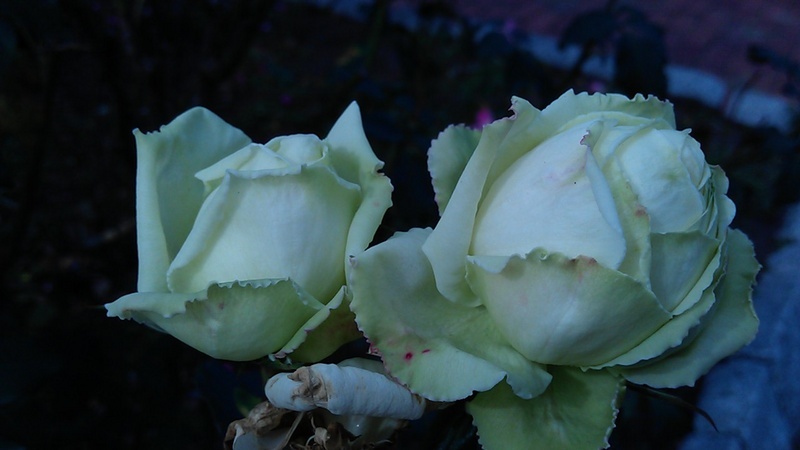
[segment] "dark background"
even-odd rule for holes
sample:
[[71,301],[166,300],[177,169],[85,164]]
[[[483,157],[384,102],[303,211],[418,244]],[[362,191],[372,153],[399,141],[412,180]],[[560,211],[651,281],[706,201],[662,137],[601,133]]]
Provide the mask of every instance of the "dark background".
[[[436,224],[437,216],[426,166],[426,152],[431,139],[449,123],[472,123],[482,107],[498,117],[506,113],[511,95],[519,95],[541,109],[567,89],[595,89],[598,81],[583,74],[580,62],[567,71],[548,67],[519,49],[517,33],[481,33],[446,2],[422,2],[416,11],[423,27],[415,33],[389,24],[388,1],[377,1],[359,22],[305,3],[288,1],[0,0],[0,378],[0,449],[220,448],[225,428],[260,391],[259,365],[217,362],[171,338],[131,322],[106,318],[102,305],[136,289],[135,150],[131,129],[155,130],[191,106],[204,105],[260,143],[274,136],[302,132],[323,136],[351,100],[359,101],[368,138],[394,184],[393,205],[376,237],[377,243],[399,230]],[[798,200],[798,129],[783,133],[767,128],[747,128],[728,121],[723,114],[690,99],[673,98],[680,128],[692,128],[712,164],[722,164],[732,181],[730,194],[739,207],[735,225],[751,234],[761,260],[780,244],[771,237],[786,204]],[[663,69],[669,58],[662,43],[669,29],[656,26],[642,13],[612,2],[606,8],[575,13],[573,22],[563,24],[563,44],[581,45],[587,58],[601,49],[617,56],[616,77],[601,81],[607,92],[667,94]],[[629,394],[613,439],[615,448],[672,448],[691,427],[691,412],[645,396]],[[409,448],[467,449],[476,447],[467,416],[457,407],[422,421],[399,438]],[[762,47],[750,51],[751,63],[781,73],[786,101],[797,102],[798,64]],[[673,392],[691,401],[697,389]]]

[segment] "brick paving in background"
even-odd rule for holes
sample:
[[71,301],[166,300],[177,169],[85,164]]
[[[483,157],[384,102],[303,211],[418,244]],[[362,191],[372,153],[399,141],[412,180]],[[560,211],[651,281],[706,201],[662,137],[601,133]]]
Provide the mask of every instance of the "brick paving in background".
[[[773,94],[778,94],[785,77],[769,67],[758,68],[747,60],[747,49],[750,44],[761,44],[800,63],[800,0],[666,0],[622,1],[617,4],[632,6],[642,11],[654,22],[664,29],[669,63],[697,69],[719,77],[731,88],[739,87],[755,74],[752,87]],[[571,20],[579,13],[604,7],[606,0],[450,0],[456,11],[467,17],[483,20],[509,22],[523,31],[540,35],[559,36]],[[421,1],[407,0],[401,3],[413,4]]]

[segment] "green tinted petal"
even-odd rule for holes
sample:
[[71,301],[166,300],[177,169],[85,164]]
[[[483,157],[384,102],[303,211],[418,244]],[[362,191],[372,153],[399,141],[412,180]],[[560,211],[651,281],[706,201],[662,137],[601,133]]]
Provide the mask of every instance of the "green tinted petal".
[[338,174],[343,178],[353,183],[357,183],[360,178],[366,173],[373,173],[383,167],[383,163],[377,158],[370,145],[364,132],[360,110],[356,102],[352,102],[337,120],[324,140],[330,147],[329,156],[334,159],[334,166]]
[[[690,136],[690,130],[685,130],[681,132],[686,137],[675,144],[681,144],[680,149],[680,158],[690,177],[692,183],[699,188],[705,185],[711,176],[711,169],[705,159],[705,155],[701,148],[700,143]],[[677,134],[673,134],[673,137],[680,139]]]
[[483,128],[479,143],[462,174],[436,228],[423,246],[423,251],[427,256],[433,269],[438,290],[449,300],[466,305],[477,305],[481,302],[470,290],[465,281],[465,270],[464,263],[471,243],[475,219],[481,199],[491,185],[487,181],[498,176],[520,156],[534,147],[529,135],[539,112],[524,100],[515,98],[512,107],[515,115],[510,118],[501,119]]
[[413,391],[431,400],[452,401],[467,397],[474,391],[486,391],[506,377],[518,395],[530,398],[543,392],[551,377],[541,366],[525,359],[501,338],[483,307],[467,307],[447,301],[436,289],[431,268],[420,248],[431,230],[414,229],[406,233],[400,233],[383,243],[371,248],[353,261],[351,285],[353,294],[352,308],[360,328],[379,351],[389,372]]
[[[634,348],[607,362],[593,367],[598,368],[617,366],[630,366],[638,363],[667,355],[693,336],[693,330],[714,305],[715,299],[714,290],[722,273],[722,269],[719,262],[722,257],[722,249],[718,247],[696,283],[675,306],[673,310],[675,315],[660,328]],[[676,237],[672,244],[676,246],[675,250],[678,255],[672,255],[676,260],[680,260],[681,247],[689,242],[678,243],[681,239],[692,239],[685,237]],[[663,242],[656,245],[664,245],[663,252],[669,252],[670,238],[664,238]],[[664,279],[656,281],[660,290],[669,288]],[[691,249],[683,248],[684,253],[691,254]],[[677,270],[675,265],[680,263],[672,262],[672,270]],[[710,284],[705,282],[710,279]]]
[[672,130],[667,122],[663,120],[654,119],[652,120],[645,120],[640,123],[625,125],[621,125],[617,122],[613,120],[600,120],[594,121],[589,134],[584,142],[591,147],[594,154],[601,166],[605,166],[612,161],[616,151],[622,146],[627,145],[629,141],[641,138],[643,134],[655,130]]
[[229,172],[222,184],[208,197],[186,242],[171,266],[168,276],[171,289],[176,292],[191,292],[211,283],[264,278],[291,278],[317,299],[326,300],[331,299],[345,282],[344,267],[345,242],[360,198],[357,187],[338,178],[325,167],[298,168],[299,172],[274,175],[275,171]]
[[720,257],[719,242],[699,232],[683,233],[653,234],[651,240],[653,255],[651,273],[651,287],[664,308],[674,314],[681,314],[696,303],[701,297],[703,292],[714,280]]
[[225,176],[229,170],[253,170],[284,169],[293,164],[280,155],[279,155],[266,146],[261,144],[252,143],[200,171],[195,174],[196,178],[202,181],[205,187],[206,196],[221,184]]
[[[327,149],[325,143],[319,139],[316,135],[308,134],[295,134],[293,135],[281,136],[274,138],[264,145],[275,153],[293,164],[310,164],[323,158]],[[254,169],[259,168],[254,165]]]
[[139,252],[139,279],[138,290],[144,292],[167,292],[166,272],[171,260],[175,257],[188,234],[204,199],[204,185],[194,177],[195,173],[250,143],[250,139],[239,130],[231,126],[206,109],[198,107],[187,111],[156,132],[144,133],[134,129],[137,149],[137,237]]
[[[616,366],[630,366],[654,358],[662,357],[673,351],[686,341],[692,339],[692,330],[699,324],[701,319],[712,307],[715,300],[714,289],[715,283],[704,291],[698,301],[682,314],[675,316],[635,347],[615,358],[602,364],[590,366],[594,369]],[[616,368],[612,370],[624,370],[624,367]]]
[[613,429],[618,410],[618,404],[624,393],[624,386],[621,379],[603,371],[583,372],[575,368],[555,366],[550,368],[553,378],[552,383],[542,395],[532,399],[524,400],[516,396],[505,383],[499,384],[490,391],[478,394],[467,405],[467,411],[473,416],[480,442],[485,450],[571,450],[604,448],[609,446],[608,439]]
[[443,213],[461,175],[470,158],[478,144],[481,134],[480,130],[471,129],[463,125],[451,125],[439,134],[437,138],[432,141],[428,154],[428,169],[431,175],[434,192],[440,215]]
[[655,387],[674,387],[693,384],[701,376],[708,372],[713,365],[733,353],[752,340],[757,332],[758,320],[753,309],[751,294],[756,275],[760,267],[755,257],[752,244],[744,234],[737,230],[731,230],[728,234],[727,263],[726,272],[721,282],[716,288],[716,302],[712,310],[702,320],[699,331],[694,339],[666,357],[647,364],[622,370],[621,374],[634,383],[645,384]]
[[692,138],[684,133],[673,130],[646,129],[624,142],[615,150],[613,158],[617,160],[631,186],[650,218],[651,230],[655,233],[680,232],[689,229],[701,218],[706,206],[703,197],[698,190],[700,186],[695,185],[681,157],[681,150]]
[[378,159],[368,142],[364,132],[359,107],[353,101],[337,121],[324,141],[330,146],[328,155],[337,175],[361,187],[361,202],[353,218],[347,238],[345,256],[342,262],[348,272],[347,257],[363,252],[371,242],[377,229],[381,222],[386,211],[392,205],[391,198],[392,186],[389,179],[378,171],[383,167],[383,162]]
[[347,289],[343,287],[332,300],[331,300],[303,325],[289,342],[280,350],[279,354],[290,354],[292,361],[317,362],[328,356],[344,344],[358,338],[361,334],[355,325],[355,315],[349,310],[349,300],[345,294]]
[[144,323],[155,327],[173,336],[198,350],[215,358],[242,361],[256,359],[277,351],[293,336],[300,327],[323,306],[289,280],[256,280],[244,282],[213,285],[206,291],[189,294],[138,293],[130,294],[106,306],[109,315]]
[[[126,295],[111,303],[105,305],[108,317],[118,317],[122,319],[134,319],[140,322],[147,322],[140,314],[145,313],[166,318],[185,313],[187,304],[196,300],[202,301],[207,299],[206,289],[202,291],[193,293],[135,293]],[[151,321],[148,325],[155,326]]]
[[563,94],[542,111],[543,121],[541,126],[552,133],[556,130],[568,129],[579,123],[596,120],[614,120],[619,126],[635,125],[652,121],[663,121],[667,123],[669,128],[675,129],[675,121],[673,108],[671,103],[662,101],[655,97],[638,94],[632,99],[620,94],[590,94],[583,92],[576,94],[571,89]]
[[559,254],[549,254],[539,248],[524,257],[498,258],[470,257],[468,271],[470,283],[481,298],[501,332],[515,348],[530,360],[546,364],[589,366],[603,363],[632,348],[649,336],[670,318],[670,314],[662,308],[653,294],[642,285],[626,275],[598,264],[596,260],[584,257],[572,259]]
[[717,166],[711,166],[714,191],[714,199],[717,211],[716,219],[714,224],[717,228],[710,231],[718,236],[724,235],[725,231],[731,223],[736,213],[736,207],[732,200],[726,196],[727,191],[729,186],[729,182],[723,170]]
[[591,152],[582,142],[587,133],[585,127],[575,127],[549,139],[521,157],[499,177],[485,195],[476,216],[470,254],[506,256],[514,254],[523,255],[536,248],[543,248],[572,257],[582,255],[595,258],[603,265],[616,269],[625,255],[625,241],[610,189],[601,173]]
[[[632,188],[620,166],[615,159],[610,157],[614,149],[645,126],[633,127],[614,126],[612,122],[605,122],[592,127],[583,142],[590,147],[597,160],[600,170],[613,193],[615,204],[626,244],[625,256],[617,268],[617,270],[630,276],[649,288],[650,284],[651,251],[650,242],[650,224],[649,217]],[[646,126],[654,125],[649,122]]]

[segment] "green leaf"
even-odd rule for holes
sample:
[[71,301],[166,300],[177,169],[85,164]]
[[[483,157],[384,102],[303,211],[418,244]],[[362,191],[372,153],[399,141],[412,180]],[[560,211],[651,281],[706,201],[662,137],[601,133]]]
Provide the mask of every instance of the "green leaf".
[[473,416],[481,444],[485,450],[571,450],[604,448],[609,445],[608,441],[618,412],[617,406],[624,392],[623,380],[605,371],[592,371],[584,372],[577,368],[554,366],[549,368],[553,376],[551,384],[543,394],[528,400],[517,397],[507,385],[502,382],[490,391],[478,394],[467,405],[467,411]]

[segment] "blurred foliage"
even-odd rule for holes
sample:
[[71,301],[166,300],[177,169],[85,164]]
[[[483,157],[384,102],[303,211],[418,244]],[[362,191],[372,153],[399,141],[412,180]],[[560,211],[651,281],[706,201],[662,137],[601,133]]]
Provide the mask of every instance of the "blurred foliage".
[[612,90],[632,96],[638,93],[655,95],[661,98],[666,98],[667,90],[666,67],[667,61],[665,44],[663,38],[663,30],[648,19],[644,13],[628,5],[617,5],[616,0],[609,0],[605,7],[576,15],[563,32],[559,42],[559,47],[563,48],[568,45],[578,45],[581,49],[581,54],[566,79],[567,87],[571,87],[586,60],[595,54],[614,57],[615,64]]
[[748,57],[751,62],[758,65],[766,65],[785,75],[786,80],[781,89],[784,95],[800,100],[800,62],[794,61],[785,55],[780,54],[766,46],[760,45],[751,45],[748,49]]
[[[0,0],[0,242],[1,299],[0,308],[0,448],[172,448],[220,448],[226,425],[241,415],[240,409],[260,395],[263,365],[216,362],[171,338],[130,322],[107,319],[101,305],[136,289],[136,249],[134,196],[135,152],[131,129],[154,130],[193,105],[205,105],[261,143],[278,134],[313,132],[322,136],[351,100],[359,101],[369,139],[395,185],[394,202],[375,241],[414,226],[433,226],[438,218],[426,166],[429,141],[450,123],[474,123],[478,111],[490,111],[495,118],[505,116],[511,95],[520,95],[542,108],[568,88],[591,91],[597,82],[582,72],[581,65],[592,54],[614,55],[618,65],[611,89],[627,93],[640,91],[665,95],[664,67],[663,32],[633,8],[614,5],[578,16],[566,29],[561,44],[581,46],[584,55],[570,72],[545,66],[519,47],[522,34],[510,28],[488,29],[458,16],[447,1],[420,2],[418,32],[392,25],[387,15],[392,2],[379,0],[366,12],[366,20],[352,20],[303,2],[248,0]],[[686,99],[674,99],[680,127],[691,127],[713,163],[723,164],[732,180],[731,193],[739,208],[737,223],[755,239],[761,256],[773,246],[771,235],[785,204],[798,200],[800,129],[784,135],[773,129],[741,127],[719,112]],[[690,416],[658,401],[630,395],[614,437],[615,448],[670,448],[690,427]],[[468,416],[458,404],[412,425],[399,439],[400,448],[470,449],[477,446]],[[796,86],[796,65],[761,49],[750,56],[792,76]],[[694,390],[679,393],[691,400]]]

